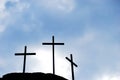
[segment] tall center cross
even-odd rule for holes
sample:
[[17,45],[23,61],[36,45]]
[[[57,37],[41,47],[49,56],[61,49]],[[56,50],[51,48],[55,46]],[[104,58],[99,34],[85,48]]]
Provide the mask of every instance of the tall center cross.
[[74,67],[72,66],[78,67],[73,61],[73,57],[71,53],[70,55],[70,60],[67,56],[66,58],[70,63],[71,61],[71,66],[72,76],[72,80],[74,80]]
[[29,55],[36,55],[36,53],[27,53],[27,46],[25,46],[24,51],[24,53],[15,53],[16,56],[24,56],[23,67],[23,73],[25,73],[26,63],[26,56]]
[[53,75],[55,75],[55,53],[54,55],[55,49],[54,50],[55,47],[53,46],[58,45],[64,45],[64,43],[55,43],[54,38],[54,36],[52,36],[52,43],[41,43],[44,45],[52,45],[53,57]]

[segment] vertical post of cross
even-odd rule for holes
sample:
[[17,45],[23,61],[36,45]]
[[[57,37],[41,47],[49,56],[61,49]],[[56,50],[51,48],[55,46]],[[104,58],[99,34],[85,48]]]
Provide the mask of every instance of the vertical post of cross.
[[52,60],[53,64],[53,75],[55,75],[55,45],[64,45],[64,43],[55,43],[54,36],[52,36],[52,43],[42,43],[42,45],[52,45],[53,57],[53,62]]
[[26,65],[26,56],[29,55],[36,55],[36,53],[27,53],[27,46],[25,46],[24,51],[24,53],[15,53],[16,56],[24,56],[23,67],[23,73],[25,73]]
[[72,80],[74,80],[74,66],[77,67],[79,66],[73,62],[73,57],[71,53],[70,55],[70,60],[67,56],[66,58],[71,64],[71,70],[72,76]]
[[25,70],[26,58],[27,46],[25,46],[24,53],[24,58],[23,69],[23,73],[25,73]]
[[[54,49],[54,45],[51,46],[53,46],[52,50],[53,48],[53,74],[55,74],[55,58]],[[54,43],[54,36],[52,36],[52,43]]]

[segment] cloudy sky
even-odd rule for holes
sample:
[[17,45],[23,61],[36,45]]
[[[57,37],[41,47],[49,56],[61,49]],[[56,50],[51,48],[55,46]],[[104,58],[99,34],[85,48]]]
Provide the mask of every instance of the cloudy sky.
[[2,77],[4,74],[14,72],[22,72],[23,57],[13,56],[17,52],[23,52],[25,44],[28,46],[28,52],[36,52],[36,55],[27,57],[27,66],[26,72],[37,72],[52,73],[52,55],[51,46],[43,46],[41,42],[51,42],[52,36],[55,35],[55,42],[63,42],[66,44],[63,46],[56,46],[55,48],[56,70],[56,74],[64,77],[71,80],[71,73],[70,64],[65,58],[66,56],[70,58],[70,54],[73,54],[74,61],[78,66],[78,68],[75,68],[75,80],[120,80],[120,0],[0,0],[0,76]]

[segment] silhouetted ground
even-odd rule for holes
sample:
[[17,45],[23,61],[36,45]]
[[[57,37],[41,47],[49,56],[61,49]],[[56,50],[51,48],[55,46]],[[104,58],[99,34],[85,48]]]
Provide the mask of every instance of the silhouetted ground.
[[7,74],[2,77],[4,78],[0,78],[0,80],[69,80],[67,79],[66,79],[60,76],[51,74],[47,73],[49,74],[39,73],[9,73],[11,74]]

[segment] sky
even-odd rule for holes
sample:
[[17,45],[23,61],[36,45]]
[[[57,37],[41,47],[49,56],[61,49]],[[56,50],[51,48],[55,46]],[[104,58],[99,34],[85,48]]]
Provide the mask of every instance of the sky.
[[74,62],[79,66],[74,68],[75,72],[75,80],[120,80],[120,23],[120,0],[0,0],[0,74],[1,78],[4,74],[15,72],[22,72],[23,61],[23,57],[13,55],[19,52],[23,52],[25,44],[28,48],[27,52],[36,52],[36,55],[30,56],[27,57],[26,72],[37,72],[52,73],[52,50],[51,46],[42,45],[43,42],[51,42],[53,34],[55,37],[55,42],[60,42],[65,43],[65,45],[55,46],[55,56],[56,74],[64,77],[71,80],[71,68],[70,63],[64,57],[70,57],[70,54],[73,54],[73,58]]

